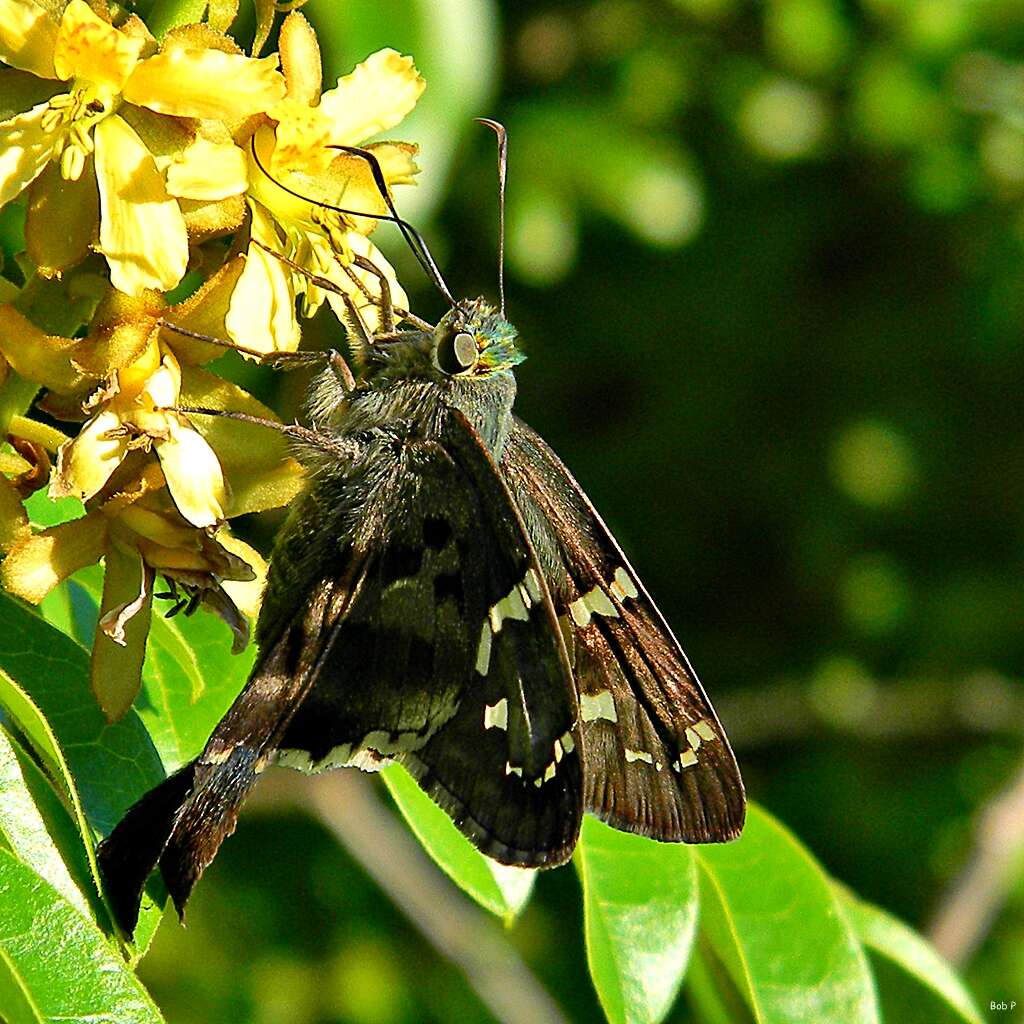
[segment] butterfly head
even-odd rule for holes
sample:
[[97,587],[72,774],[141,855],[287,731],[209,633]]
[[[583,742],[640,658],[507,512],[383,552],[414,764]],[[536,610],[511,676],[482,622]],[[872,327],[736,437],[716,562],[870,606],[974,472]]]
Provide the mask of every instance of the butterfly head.
[[516,347],[517,330],[493,307],[481,299],[460,301],[442,319],[433,332],[433,360],[437,368],[447,376],[480,377],[511,369],[526,358]]

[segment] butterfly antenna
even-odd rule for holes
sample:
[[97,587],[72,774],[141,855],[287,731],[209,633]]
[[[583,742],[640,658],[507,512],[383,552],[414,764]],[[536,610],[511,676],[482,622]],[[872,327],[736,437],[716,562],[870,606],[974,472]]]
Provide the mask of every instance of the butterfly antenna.
[[382,214],[350,209],[312,198],[287,186],[271,174],[258,155],[254,137],[250,141],[250,150],[257,166],[268,179],[288,194],[319,207],[350,216],[356,216],[389,221],[396,224],[420,265],[436,286],[450,306],[454,307],[456,302],[420,233],[408,222],[399,216],[388,191],[385,178],[377,157],[370,152],[356,147],[333,145],[327,148],[340,150],[365,159],[369,165],[378,189],[391,214]]
[[494,131],[497,138],[498,150],[499,208],[499,287],[500,309],[501,316],[505,317],[505,293],[504,270],[505,244],[505,197],[507,173],[507,131],[502,124],[494,120],[482,117],[474,119],[479,123],[488,127]]

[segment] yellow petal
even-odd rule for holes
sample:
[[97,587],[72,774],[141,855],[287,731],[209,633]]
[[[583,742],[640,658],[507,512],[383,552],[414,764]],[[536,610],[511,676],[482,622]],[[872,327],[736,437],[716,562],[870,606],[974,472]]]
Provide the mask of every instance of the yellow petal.
[[0,61],[43,78],[55,78],[53,57],[58,33],[58,26],[45,9],[32,0],[0,0]]
[[[251,512],[289,505],[301,488],[304,474],[302,468],[292,456],[285,438],[273,428],[222,417],[197,417],[193,419],[194,425],[214,450],[224,473],[231,483],[230,501],[226,510],[231,517]],[[186,407],[235,410],[276,422],[275,413],[236,385],[208,371],[195,367],[185,367],[183,371],[181,404]]]
[[387,184],[391,186],[401,184],[414,184],[419,169],[415,159],[418,153],[418,145],[394,141],[371,144],[365,148],[376,156]]
[[41,126],[43,116],[49,108],[49,102],[44,102],[23,113],[0,123],[0,207],[17,195],[40,174],[55,150],[59,134],[44,131]]
[[106,521],[99,515],[87,515],[28,537],[15,545],[0,566],[0,580],[6,590],[36,605],[64,579],[79,569],[98,561],[103,552],[106,538]]
[[277,55],[256,59],[212,49],[177,47],[141,61],[125,85],[123,91],[125,99],[160,113],[192,118],[236,120],[265,111],[285,96],[285,80],[277,69]]
[[160,366],[162,357],[157,338],[147,334],[147,342],[145,347],[129,365],[118,367],[117,385],[122,397],[122,402],[127,399],[135,400],[143,391],[147,382]]
[[85,501],[100,491],[127,453],[127,437],[123,434],[121,420],[113,410],[105,409],[88,421],[78,436],[62,446],[58,452],[56,471],[51,481],[49,494],[54,498],[73,495]]
[[145,288],[167,291],[178,284],[184,274],[188,258],[188,241],[184,219],[176,201],[167,195],[163,180],[152,157],[132,128],[121,117],[111,116],[99,123],[95,130],[95,158],[101,205],[100,249],[107,257],[113,286],[130,295],[137,295]]
[[372,55],[350,74],[340,79],[336,88],[324,94],[319,107],[332,123],[331,142],[338,144],[357,145],[371,137],[396,125],[412,110],[425,87],[425,82],[417,71],[411,57],[403,56],[388,47]]
[[82,261],[98,238],[99,202],[95,175],[90,156],[78,180],[67,180],[61,175],[58,164],[51,162],[33,183],[30,189],[25,231],[28,253],[42,276],[52,277]]
[[309,106],[315,106],[320,99],[322,83],[322,69],[321,54],[316,35],[306,18],[297,11],[292,11],[284,20],[280,29],[278,43],[282,67],[287,85],[288,98]]
[[97,16],[84,0],[71,0],[63,14],[52,61],[58,78],[65,79],[77,79],[101,86],[113,93],[119,92],[136,64],[144,44],[143,39],[128,36]]
[[[114,372],[123,370],[128,375],[128,368],[136,365],[152,349],[148,372],[152,371],[159,363],[154,333],[157,329],[157,320],[165,306],[156,292],[147,291],[136,297],[128,296],[112,288],[107,288],[106,293],[93,314],[88,336],[76,342],[77,346],[72,353],[72,361],[75,367],[96,380],[104,379]],[[144,372],[138,377],[136,391],[142,387],[148,373]],[[124,388],[130,377],[125,376],[118,386]]]
[[[257,138],[259,158],[276,179],[293,172],[304,173],[312,177],[322,173],[336,154],[329,149],[331,124],[318,107],[312,107],[288,97],[273,107],[269,114],[279,122],[271,137],[268,130],[261,130]],[[300,186],[296,191],[304,191]]]
[[248,186],[247,155],[237,146],[232,143],[216,143],[199,137],[167,167],[167,187],[169,195],[200,200],[217,200],[244,192]]
[[[224,340],[228,344],[225,320],[232,294],[245,265],[245,257],[239,254],[227,262],[192,295],[182,303],[168,308],[164,314],[164,320],[168,323]],[[164,343],[172,349],[181,362],[196,364],[208,362],[222,356],[226,349],[222,346],[205,343],[165,328],[161,336]]]
[[[354,265],[349,268],[357,279],[361,281],[375,301],[366,298],[362,291],[354,286],[346,273],[332,260],[331,268],[324,274],[349,294],[370,334],[380,331],[382,323],[379,305],[381,287],[379,278],[372,273]],[[390,287],[392,305],[408,309],[408,298],[398,281],[394,270],[378,249],[364,236],[355,232],[349,232],[345,238],[353,253],[365,257],[383,272]],[[348,317],[344,301],[336,294],[328,292],[327,299],[339,321],[347,323]],[[330,251],[325,241],[319,239],[315,242],[320,249]]]
[[0,476],[0,552],[5,552],[29,537],[30,531],[28,520],[21,498],[16,489],[6,477]]
[[91,688],[108,721],[116,721],[128,711],[141,687],[141,673],[151,616],[153,571],[144,565],[138,551],[111,544],[106,554],[103,592],[91,659]]
[[72,364],[71,359],[81,342],[75,339],[46,334],[11,305],[1,305],[0,310],[0,354],[22,377],[64,394],[71,393],[82,384],[84,377]]
[[[250,244],[246,257],[246,263],[234,291],[225,321],[225,327],[230,338],[240,345],[260,352],[293,351],[298,348],[300,333],[295,314],[295,294],[292,284],[292,273],[286,265],[256,245]],[[270,217],[259,204],[252,203],[252,238],[280,251],[280,246]]]
[[181,386],[181,372],[179,364],[171,352],[167,351],[162,354],[161,365],[147,380],[141,396],[157,410],[177,405]]
[[241,558],[253,569],[256,579],[249,581],[223,581],[221,586],[242,612],[250,618],[255,619],[258,615],[266,582],[267,564],[258,551],[224,529],[217,534],[217,539],[225,549]]
[[135,503],[118,511],[119,521],[137,534],[154,543],[168,548],[187,547],[195,547],[195,529],[185,524],[175,515],[175,522],[167,515]]
[[156,442],[155,446],[170,494],[183,517],[197,527],[212,526],[224,517],[224,509],[227,503],[227,493],[220,465],[212,449],[199,433],[189,427],[174,425],[169,440]]

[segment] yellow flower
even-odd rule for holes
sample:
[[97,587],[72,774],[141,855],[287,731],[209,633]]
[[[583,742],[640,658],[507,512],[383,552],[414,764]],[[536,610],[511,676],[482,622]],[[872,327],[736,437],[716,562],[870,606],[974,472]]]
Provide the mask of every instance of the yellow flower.
[[[293,11],[282,24],[279,42],[288,95],[267,112],[274,125],[263,124],[251,138],[248,199],[251,212],[251,240],[244,270],[236,287],[226,322],[228,333],[237,343],[263,351],[294,351],[300,339],[294,300],[303,295],[303,314],[310,317],[324,301],[324,291],[270,253],[279,253],[310,272],[326,278],[348,294],[372,332],[379,326],[380,280],[353,258],[368,260],[386,277],[394,304],[404,306],[407,301],[390,265],[366,237],[387,209],[364,158],[330,149],[332,145],[362,146],[367,139],[398,124],[414,106],[425,85],[411,59],[389,49],[378,51],[321,96],[321,59],[315,35],[303,16]],[[366,146],[378,157],[388,185],[412,183],[416,172],[414,145],[383,141]],[[342,298],[328,291],[326,297],[339,320],[348,321]],[[367,214],[354,217],[325,209],[318,201]]]
[[[80,202],[59,202],[66,183],[95,181],[99,197],[99,249],[106,257],[114,286],[133,296],[148,288],[168,291],[182,279],[188,259],[188,233],[178,198],[199,200],[239,194],[245,189],[245,168],[230,139],[197,135],[195,126],[175,118],[233,121],[264,111],[284,96],[285,86],[274,56],[258,60],[198,42],[204,37],[184,30],[167,35],[160,52],[142,22],[134,15],[119,29],[100,18],[84,0],[70,0],[58,24],[36,0],[0,0],[0,61],[42,78],[68,83],[67,89],[0,124],[0,206],[16,197],[55,161],[61,173],[43,177],[48,196],[33,196],[33,203],[49,198],[70,216],[96,218],[95,189],[84,190]],[[161,132],[182,134],[179,156],[171,162],[161,153],[162,169],[147,140]],[[90,242],[92,229],[79,226],[57,228]],[[63,266],[44,268],[57,273]]]
[[72,495],[84,500],[99,492],[130,451],[152,449],[156,453],[169,490],[180,513],[196,527],[211,526],[225,518],[226,488],[220,464],[212,448],[181,414],[166,410],[178,405],[182,379],[181,368],[174,354],[154,335],[141,355],[130,365],[113,373],[94,395],[90,403],[98,409],[76,437],[61,447],[50,492],[53,497]]
[[105,564],[104,583],[92,656],[91,682],[99,704],[111,722],[123,716],[139,690],[156,575],[164,576],[172,590],[194,604],[204,604],[226,621],[234,633],[236,651],[246,646],[249,626],[243,614],[255,616],[265,580],[266,564],[256,551],[230,535],[226,529],[198,529],[184,519],[170,498],[160,466],[136,454],[122,464],[100,494],[87,503],[85,516],[17,539],[0,568],[0,579],[7,590],[33,603],[38,603],[58,584],[79,569],[103,559]]

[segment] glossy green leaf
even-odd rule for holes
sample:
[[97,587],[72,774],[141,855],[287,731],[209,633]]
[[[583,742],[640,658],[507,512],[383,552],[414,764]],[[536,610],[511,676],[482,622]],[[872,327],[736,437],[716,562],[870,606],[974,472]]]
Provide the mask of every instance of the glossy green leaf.
[[[138,716],[131,711],[117,723],[107,724],[89,689],[89,658],[82,647],[16,600],[0,593],[0,702],[67,798],[76,815],[95,878],[97,876],[92,847],[92,829],[106,835],[136,799],[163,779],[164,772],[156,751]],[[162,909],[146,903],[135,942],[144,947],[159,922]]]
[[[92,916],[93,911],[80,883],[74,879],[58,844],[58,838],[66,848],[79,847],[84,861],[84,849],[74,824],[49,782],[6,730],[0,727],[0,845],[46,880],[69,902],[85,915]],[[85,886],[92,886],[86,873]]]
[[583,887],[587,955],[591,976],[608,1020],[614,1024],[645,1024],[662,1020],[671,1008],[688,963],[696,929],[699,894],[693,850],[685,845],[656,843],[645,838],[618,831],[589,816],[584,821],[575,859]]
[[823,1021],[841,1021],[845,1024],[879,1024],[880,1018],[873,984],[866,957],[841,908],[828,878],[811,856],[784,827],[760,808],[750,807],[743,835],[733,843],[698,848],[697,855],[701,870],[702,926],[714,951],[749,1004],[756,1021],[766,1024],[819,1024]]
[[130,1022],[134,1024],[159,1024],[163,1019],[140,983],[104,939],[104,935],[49,884],[8,852],[0,849],[0,902],[4,908],[0,918],[0,1019],[9,1024],[48,1024],[55,1021]]
[[[240,656],[231,654],[232,636],[228,627],[214,615],[199,610],[192,616],[163,617],[155,604],[142,674],[143,688],[135,704],[135,709],[155,744],[168,775],[199,753],[214,728],[246,681],[255,659],[256,649],[252,644]],[[101,594],[102,576],[95,566],[75,574],[70,585],[82,587],[95,603]]]
[[687,1001],[694,1009],[694,1015],[701,1024],[751,1024],[753,1018],[750,1011],[722,963],[715,955],[706,936],[699,934],[689,964],[685,981],[685,993]]
[[[154,616],[143,672],[143,691],[137,702],[137,710],[159,751],[168,772],[172,772],[197,755],[247,679],[255,659],[256,649],[251,645],[240,655],[231,654],[231,635],[227,625],[203,611],[193,616],[178,622]],[[201,696],[193,697],[193,673],[198,670],[203,680]]]
[[981,1024],[982,1019],[969,994],[951,969],[930,944],[905,924],[876,907],[860,900],[847,891],[837,887],[843,907],[854,929],[871,956],[878,985],[884,1020],[889,1024],[901,1024],[905,1021],[928,1021],[934,1024]]
[[93,832],[85,814],[75,781],[60,745],[50,725],[38,707],[14,678],[0,668],[0,705],[12,723],[24,736],[59,790],[71,813],[89,859],[90,869],[97,892],[101,891],[101,882],[93,851]]
[[[90,823],[101,832],[109,831],[138,796],[162,780],[164,774],[157,753],[137,715],[131,712],[115,724],[106,723],[90,692],[88,655],[83,648],[11,597],[0,595],[0,667],[14,680],[43,715],[66,758],[81,793],[83,806]],[[47,757],[43,735],[31,737],[44,745],[41,752]]]
[[461,834],[446,813],[431,800],[401,766],[393,765],[383,770],[381,774],[396,804],[412,830],[432,858],[451,879],[485,909],[509,919],[519,913],[531,894],[535,872],[523,869],[508,868],[485,857]]

